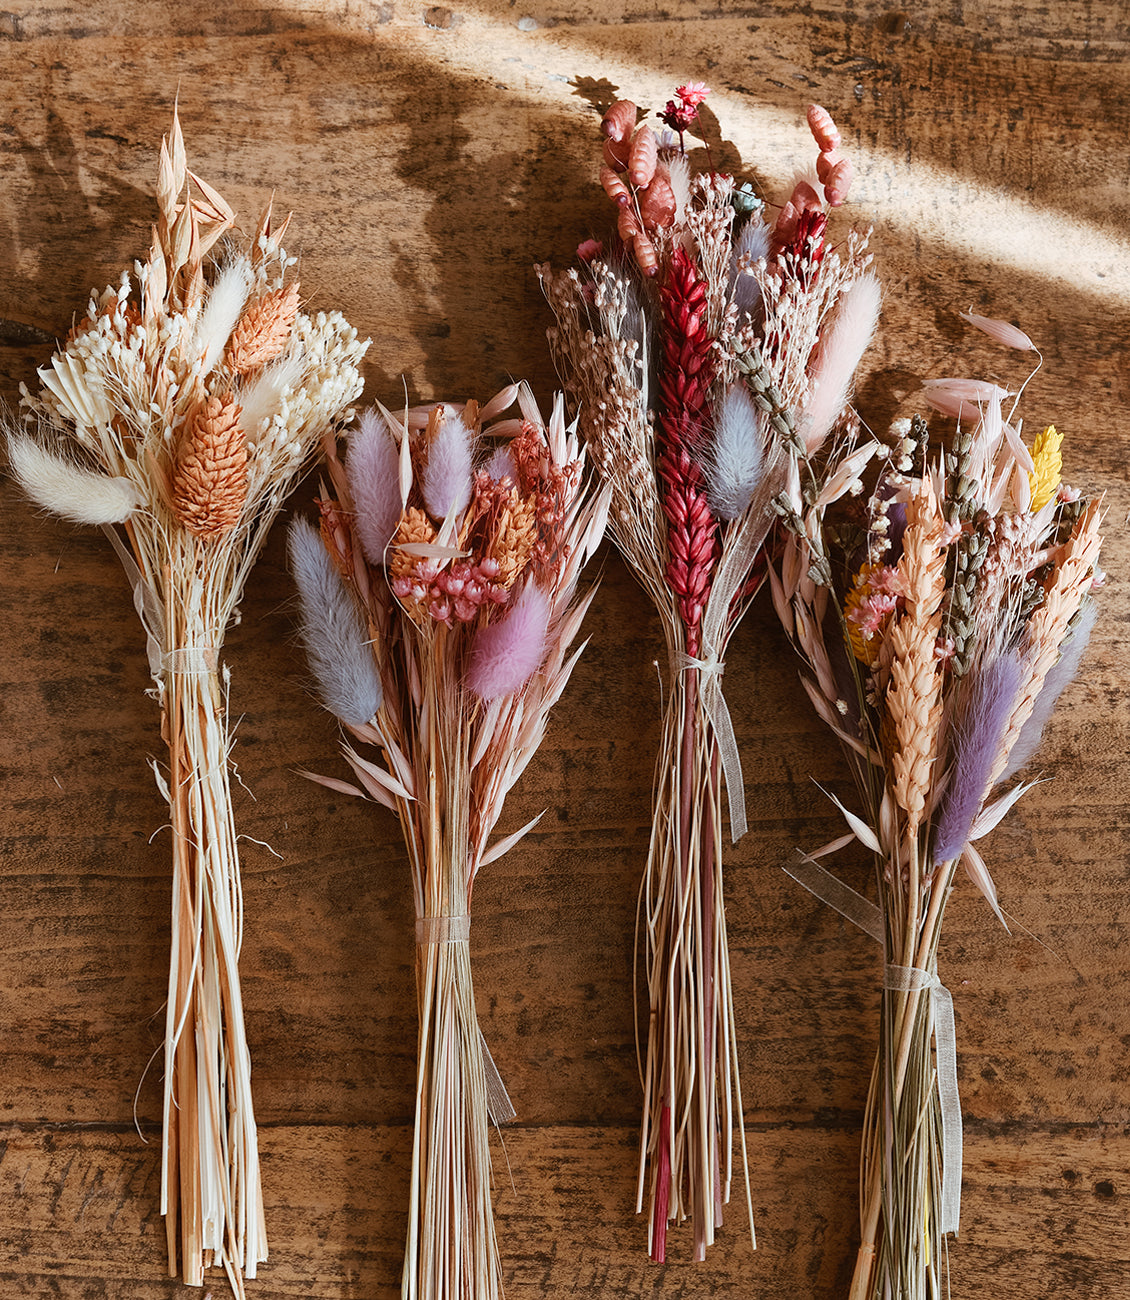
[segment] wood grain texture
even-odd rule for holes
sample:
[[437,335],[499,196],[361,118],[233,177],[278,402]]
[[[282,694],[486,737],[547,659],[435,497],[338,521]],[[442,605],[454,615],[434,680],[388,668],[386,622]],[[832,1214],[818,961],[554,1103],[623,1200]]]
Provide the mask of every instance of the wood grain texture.
[[[858,397],[865,418],[881,427],[930,374],[1020,375],[1021,366],[960,325],[966,307],[1020,321],[1046,358],[1025,399],[1029,424],[1057,423],[1069,479],[1109,495],[1108,585],[1085,668],[1048,730],[1036,787],[985,845],[1013,931],[1002,933],[972,889],[959,890],[947,915],[940,967],[956,1001],[967,1150],[961,1239],[951,1249],[954,1300],[1002,1289],[1018,1299],[1130,1296],[1130,1026],[1125,993],[1130,977],[1130,661],[1126,539],[1130,316],[1130,16],[1123,5],[1002,0],[891,5],[839,0],[790,12],[775,3],[493,0],[447,6],[353,0],[48,3],[0,11],[0,315],[62,335],[88,296],[147,248],[156,150],[178,88],[190,163],[251,221],[272,188],[293,222],[308,307],[339,307],[374,343],[365,366],[370,397],[488,395],[515,374],[548,399],[554,385],[533,261],[567,259],[576,243],[608,224],[595,176],[595,106],[620,93],[658,104],[686,77],[709,82],[713,156],[778,194],[809,154],[802,109],[813,98],[833,110],[858,170],[851,217],[872,225],[885,314]],[[751,1253],[736,1205],[707,1265],[691,1266],[675,1232],[670,1266],[649,1266],[633,1204],[638,1107],[631,948],[658,729],[658,623],[622,565],[608,554],[585,653],[541,752],[507,803],[503,832],[548,809],[535,834],[480,879],[472,940],[481,1021],[520,1114],[497,1161],[497,1213],[508,1295],[842,1296],[854,1254],[857,1139],[876,1033],[878,958],[869,941],[788,882],[777,866],[788,852],[838,835],[837,815],[812,782],[848,797],[848,772],[811,713],[770,611],[756,608],[735,638],[725,682],[744,758],[751,832],[724,863],[760,1251]],[[165,813],[145,761],[161,747],[136,621],[118,564],[100,536],[37,517],[6,482],[0,489],[0,780],[0,1294],[66,1300],[164,1300],[196,1294],[166,1279],[157,1197],[158,1063],[168,948],[169,874]],[[224,655],[233,672],[247,920],[242,966],[273,1255],[252,1291],[265,1299],[368,1300],[397,1293],[411,1129],[415,1046],[411,905],[400,837],[391,816],[301,781],[297,767],[341,775],[335,726],[312,704],[294,638],[280,533],[258,566]],[[12,404],[50,348],[0,345],[0,395]],[[862,887],[867,867],[849,859],[843,874]]]

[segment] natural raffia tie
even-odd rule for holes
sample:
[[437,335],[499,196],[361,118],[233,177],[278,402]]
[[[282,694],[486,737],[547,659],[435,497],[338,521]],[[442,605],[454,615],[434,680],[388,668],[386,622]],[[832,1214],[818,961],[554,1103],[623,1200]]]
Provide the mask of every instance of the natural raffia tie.
[[[483,1060],[487,1111],[496,1127],[515,1119],[516,1114],[500,1074],[491,1054],[481,1028],[476,1020]],[[419,947],[449,943],[469,943],[470,915],[439,915],[418,917],[416,921],[416,942]]]
[[[900,992],[925,992],[929,994],[932,1031],[935,1043],[936,1077],[942,1124],[942,1187],[938,1212],[940,1232],[958,1234],[963,1157],[962,1123],[957,1072],[956,1029],[952,996],[935,974],[919,968],[888,964],[884,972],[884,990]],[[783,870],[801,885],[881,944],[885,941],[881,910],[806,855],[798,854],[799,860],[785,865]]]
[[884,989],[902,992],[925,992],[929,994],[933,1036],[935,1040],[936,1076],[942,1123],[942,1185],[938,1215],[940,1232],[958,1234],[963,1153],[961,1113],[957,1074],[955,1017],[952,997],[936,974],[917,967],[886,965],[884,975]]
[[675,654],[675,671],[697,668],[702,674],[702,702],[716,734],[727,791],[732,842],[736,843],[747,830],[744,785],[740,758],[730,714],[722,693],[721,679],[725,668],[716,647],[724,647],[730,620],[732,603],[748,577],[753,562],[770,526],[769,517],[757,518],[751,511],[742,522],[736,538],[727,548],[715,574],[701,624],[701,643],[705,653],[703,659],[696,659],[683,653]]

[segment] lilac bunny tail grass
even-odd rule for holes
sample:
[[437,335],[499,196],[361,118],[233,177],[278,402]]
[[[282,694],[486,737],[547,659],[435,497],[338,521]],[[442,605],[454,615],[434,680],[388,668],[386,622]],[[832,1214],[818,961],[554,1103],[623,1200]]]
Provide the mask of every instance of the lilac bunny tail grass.
[[707,483],[707,498],[716,517],[729,521],[746,513],[765,473],[765,449],[759,412],[745,384],[735,384],[727,390],[716,408],[714,438],[704,467]]
[[517,693],[540,665],[545,652],[550,610],[549,598],[532,582],[528,582],[503,619],[489,624],[478,631],[472,644],[467,680],[468,689],[485,701]]
[[434,520],[444,520],[453,509],[456,515],[461,514],[470,502],[472,489],[472,434],[459,414],[445,411],[439,422],[436,433],[428,448],[427,461],[423,475],[422,489],[425,505]]
[[1016,652],[1000,655],[979,673],[957,741],[957,760],[936,830],[934,856],[935,863],[949,862],[961,853],[987,794],[992,771],[1007,724],[1023,682],[1023,669]]
[[371,720],[382,703],[382,690],[368,641],[368,635],[359,610],[322,543],[319,532],[304,519],[294,519],[289,531],[289,563],[298,589],[301,611],[300,632],[322,701],[331,713],[349,726],[360,727]]
[[386,550],[398,526],[402,509],[399,480],[398,450],[381,416],[371,409],[362,413],[357,430],[351,435],[346,462],[346,472],[356,516],[356,529],[366,558],[374,567],[383,565]]
[[1011,777],[1028,763],[1038,749],[1044,728],[1055,708],[1061,694],[1076,676],[1098,614],[1098,606],[1091,600],[1087,600],[1081,607],[1078,621],[1073,631],[1061,647],[1059,659],[1049,670],[1031,713],[1021,729],[1010,755],[1001,780]]

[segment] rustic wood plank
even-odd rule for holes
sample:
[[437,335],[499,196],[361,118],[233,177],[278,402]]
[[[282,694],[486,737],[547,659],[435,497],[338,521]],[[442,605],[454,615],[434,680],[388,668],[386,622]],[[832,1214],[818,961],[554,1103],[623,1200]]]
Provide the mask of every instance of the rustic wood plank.
[[[810,98],[834,109],[857,167],[854,218],[871,223],[886,309],[858,405],[880,428],[930,373],[1019,373],[1019,366],[959,325],[965,307],[1018,319],[1041,342],[1046,362],[1025,398],[1030,421],[1063,429],[1069,479],[1108,490],[1111,576],[1086,666],[1049,731],[1037,786],[986,845],[1013,931],[1003,933],[971,889],[957,894],[947,916],[941,970],[956,999],[967,1154],[962,1240],[952,1247],[953,1295],[1110,1296],[1130,1291],[1125,1204],[1130,1058],[1127,862],[1130,705],[1126,542],[1130,179],[1130,19],[1121,6],[1000,0],[899,10],[865,0],[786,13],[775,3],[452,4],[314,2],[79,5],[29,1],[1,14],[0,314],[62,335],[87,297],[147,246],[155,150],[178,88],[191,163],[251,220],[270,188],[291,208],[311,306],[338,306],[375,341],[366,366],[371,396],[484,394],[522,374],[546,397],[554,386],[532,261],[557,259],[608,221],[594,182],[594,107],[616,92],[659,103],[687,76],[713,85],[714,155],[777,193],[808,153],[801,113]],[[735,1209],[707,1266],[648,1267],[632,1208],[637,1110],[631,947],[657,734],[658,623],[623,567],[610,555],[591,620],[592,641],[537,759],[507,805],[506,830],[549,808],[523,848],[488,869],[476,890],[473,944],[480,1015],[522,1119],[505,1139],[516,1191],[500,1166],[497,1203],[508,1294],[842,1295],[853,1248],[856,1140],[876,1032],[878,961],[871,945],[778,872],[783,856],[838,834],[838,816],[811,780],[848,797],[847,771],[810,712],[769,610],[756,608],[735,640],[726,680],[744,760],[752,832],[725,861],[760,1251],[752,1256]],[[165,1279],[154,1148],[131,1130],[134,1107],[148,1136],[160,1112],[159,1066],[142,1075],[161,1034],[170,900],[163,809],[145,760],[160,744],[128,589],[102,538],[40,518],[3,483],[0,579],[7,616],[0,630],[0,1062],[0,1120],[8,1126],[0,1179],[0,1280],[7,1295],[116,1300],[197,1295]],[[335,727],[311,703],[291,629],[282,540],[273,537],[226,648],[239,727],[240,815],[246,843],[244,981],[273,1251],[255,1294],[316,1299],[394,1295],[403,1229],[415,1051],[411,911],[399,832],[385,813],[306,784],[294,768],[340,773]],[[0,346],[0,395],[12,403],[50,349]],[[857,859],[844,874],[865,888],[868,868]]]
[[[855,1178],[855,1136],[812,1124],[757,1130],[749,1136],[756,1175],[754,1206],[761,1225],[756,1254],[744,1236],[740,1212],[727,1220],[719,1248],[707,1266],[693,1266],[676,1256],[666,1267],[640,1261],[643,1222],[623,1210],[632,1193],[633,1136],[620,1128],[553,1126],[506,1128],[504,1158],[495,1139],[496,1213],[508,1295],[669,1293],[678,1297],[807,1294],[826,1295],[843,1289],[853,1228],[843,1208]],[[1130,1135],[1106,1127],[1069,1126],[1004,1133],[975,1127],[969,1134],[963,1233],[950,1249],[952,1294],[960,1300],[982,1294],[990,1284],[1022,1294],[1066,1294],[1099,1300],[1130,1286],[1130,1251],[1120,1232],[1126,1216],[1122,1173],[1130,1156]],[[16,1297],[70,1293],[105,1300],[183,1297],[194,1293],[162,1277],[162,1225],[149,1207],[159,1181],[159,1157],[132,1132],[82,1131],[24,1132],[12,1127],[4,1137],[2,1166],[11,1188],[0,1279]],[[403,1196],[409,1173],[410,1130],[361,1124],[269,1128],[263,1136],[269,1226],[279,1246],[254,1285],[257,1292],[275,1298],[371,1300],[397,1294],[404,1219]],[[1032,1290],[1032,1268],[1038,1269],[1042,1291]]]

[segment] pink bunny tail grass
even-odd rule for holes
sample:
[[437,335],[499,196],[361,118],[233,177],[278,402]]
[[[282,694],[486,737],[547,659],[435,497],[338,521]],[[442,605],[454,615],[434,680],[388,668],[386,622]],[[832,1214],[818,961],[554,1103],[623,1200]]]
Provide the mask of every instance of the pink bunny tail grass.
[[506,617],[479,629],[472,644],[469,669],[466,678],[469,689],[485,701],[517,693],[540,665],[544,656],[550,615],[550,604],[547,596],[531,580],[512,604]]
[[441,418],[434,438],[430,444],[423,476],[422,489],[425,505],[434,519],[443,521],[452,510],[459,516],[470,502],[472,490],[472,435],[460,414],[445,410]]
[[859,278],[843,292],[835,319],[819,345],[819,353],[811,372],[812,394],[800,422],[800,428],[809,455],[818,449],[830,432],[848,401],[852,377],[873,335],[879,314],[881,299],[880,283],[873,275],[867,274]]
[[366,558],[373,566],[383,566],[386,549],[396,530],[402,511],[399,481],[398,450],[381,416],[369,409],[361,414],[358,428],[351,436],[346,463],[346,472],[356,514],[356,529]]

